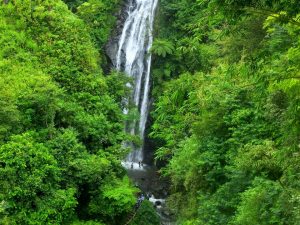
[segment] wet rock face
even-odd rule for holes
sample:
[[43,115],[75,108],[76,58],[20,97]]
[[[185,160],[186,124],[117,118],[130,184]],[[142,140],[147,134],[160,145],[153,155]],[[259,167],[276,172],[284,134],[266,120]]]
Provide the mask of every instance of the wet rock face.
[[110,67],[113,68],[116,66],[116,58],[118,50],[118,45],[119,39],[123,29],[124,23],[128,15],[127,10],[128,5],[131,0],[123,0],[121,4],[122,4],[120,11],[118,12],[116,16],[117,18],[116,26],[108,42],[105,47],[105,51],[109,62],[110,62]]
[[155,205],[157,206],[161,206],[162,205],[161,201],[155,201]]
[[[144,152],[144,157],[143,162],[149,165],[153,165],[154,163],[154,150],[158,148],[157,147],[155,141],[149,136],[153,122],[151,115],[149,115],[147,119],[146,127],[145,131],[144,146],[143,150]],[[153,109],[153,104],[154,100],[152,97],[149,102],[149,111],[151,112]],[[150,94],[152,91],[151,89]]]

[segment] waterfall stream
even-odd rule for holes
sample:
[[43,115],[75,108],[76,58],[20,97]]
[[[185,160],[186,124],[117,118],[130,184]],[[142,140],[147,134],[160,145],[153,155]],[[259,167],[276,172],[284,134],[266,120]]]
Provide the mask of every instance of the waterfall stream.
[[[132,98],[126,100],[128,105],[132,101],[139,111],[140,116],[139,120],[135,120],[127,127],[127,131],[133,135],[138,135],[143,141],[146,123],[147,122],[149,101],[150,80],[151,58],[150,50],[153,40],[152,34],[155,11],[158,0],[130,0],[127,10],[128,15],[126,20],[119,40],[116,61],[116,69],[124,72],[133,79],[133,91]],[[143,154],[142,147],[135,149],[128,155],[127,160],[131,162],[141,162],[143,159]],[[128,110],[124,108],[124,113],[127,114]]]
[[[159,0],[129,0],[126,10],[126,19],[124,23],[121,35],[119,36],[117,49],[114,62],[116,69],[123,72],[128,76],[132,78],[133,84],[126,84],[131,87],[133,91],[132,95],[130,99],[124,99],[127,106],[134,104],[138,110],[141,118],[133,120],[130,124],[126,124],[126,131],[131,134],[139,136],[143,141],[145,134],[145,128],[147,120],[149,107],[150,76],[151,62],[151,55],[150,51],[153,41],[152,33],[156,6]],[[157,212],[161,219],[161,224],[167,225],[172,224],[171,218],[165,205],[165,200],[168,188],[167,182],[159,177],[156,166],[143,164],[143,146],[137,148],[131,145],[132,151],[127,158],[122,164],[127,170],[129,176],[143,192],[150,196],[150,200],[156,208]],[[130,113],[127,107],[123,112],[126,114]]]

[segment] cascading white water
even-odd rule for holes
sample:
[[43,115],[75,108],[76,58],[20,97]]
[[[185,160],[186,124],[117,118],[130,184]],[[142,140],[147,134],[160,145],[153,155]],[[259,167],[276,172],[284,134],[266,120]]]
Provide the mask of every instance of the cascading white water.
[[[143,141],[148,112],[150,81],[151,55],[150,50],[153,40],[152,34],[155,11],[158,0],[130,0],[129,6],[127,9],[128,16],[125,22],[119,41],[118,50],[116,58],[116,69],[124,72],[134,80],[133,95],[131,100],[139,110],[140,116],[139,121],[135,121],[131,124],[129,132],[134,135],[139,135]],[[139,162],[143,160],[142,148],[132,150],[127,159],[128,161]],[[125,108],[124,113],[129,112]]]

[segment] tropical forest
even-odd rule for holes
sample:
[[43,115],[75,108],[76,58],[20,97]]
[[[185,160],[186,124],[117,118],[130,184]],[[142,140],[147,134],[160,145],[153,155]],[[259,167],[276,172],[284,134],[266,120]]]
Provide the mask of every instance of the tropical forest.
[[210,225],[300,225],[300,0],[0,0],[0,225]]

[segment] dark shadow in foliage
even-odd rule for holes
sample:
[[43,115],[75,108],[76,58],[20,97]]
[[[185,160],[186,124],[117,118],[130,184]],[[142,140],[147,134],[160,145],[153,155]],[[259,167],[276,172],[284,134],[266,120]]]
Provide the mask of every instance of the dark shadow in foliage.
[[152,204],[152,203],[146,200],[144,201],[143,201],[136,214],[133,220],[128,224],[131,225],[160,225],[160,221],[159,217]]

